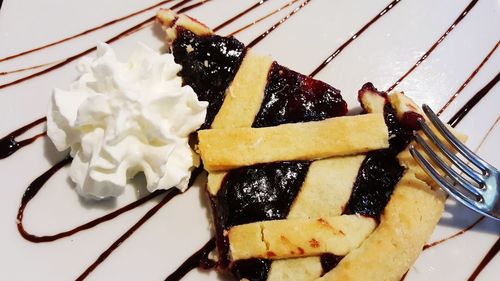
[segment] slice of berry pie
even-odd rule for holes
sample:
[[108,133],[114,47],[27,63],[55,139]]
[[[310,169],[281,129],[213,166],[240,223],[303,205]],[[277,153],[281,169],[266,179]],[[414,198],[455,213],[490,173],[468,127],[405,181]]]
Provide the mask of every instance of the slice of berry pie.
[[169,10],[161,10],[157,17],[166,32],[167,41],[177,63],[182,65],[181,75],[185,83],[193,88],[201,100],[210,102],[203,130],[198,132],[199,141],[198,148],[208,174],[207,192],[212,205],[220,270],[229,270],[239,280],[400,280],[416,259],[440,218],[443,209],[445,196],[413,161],[407,149],[420,117],[419,108],[402,93],[385,94],[368,82],[360,89],[358,98],[364,111],[359,115],[346,117],[347,105],[337,89],[327,84],[284,67],[268,57],[255,54],[234,38],[215,35],[208,27],[189,17]]

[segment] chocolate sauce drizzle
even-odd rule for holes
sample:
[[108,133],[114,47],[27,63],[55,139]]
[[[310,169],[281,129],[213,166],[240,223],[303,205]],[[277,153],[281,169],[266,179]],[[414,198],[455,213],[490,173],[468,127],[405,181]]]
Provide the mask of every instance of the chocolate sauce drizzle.
[[269,0],[261,0],[241,12],[227,20],[220,24],[214,28],[213,29],[214,32],[216,32],[221,29],[230,24],[244,15],[253,10],[256,8],[257,8]]
[[38,65],[28,67],[12,70],[0,72],[0,76],[2,76],[14,73],[22,72],[30,70],[32,70],[40,68],[54,64],[54,62],[50,63],[46,63]]
[[[146,202],[162,194],[165,194],[164,198],[157,204],[153,207],[136,223],[119,238],[88,267],[76,280],[82,280],[87,276],[130,236],[141,226],[168,202],[174,197],[181,194],[180,190],[174,187],[167,190],[158,190],[140,199],[110,213],[84,224],[67,231],[52,235],[44,236],[36,236],[25,231],[23,224],[23,219],[24,211],[28,204],[36,195],[49,179],[58,171],[63,167],[71,162],[72,158],[68,156],[56,164],[32,182],[28,187],[23,195],[17,217],[17,226],[20,233],[23,237],[29,241],[37,243],[48,242],[73,235],[81,231],[89,229],[99,224],[110,220],[141,205]],[[192,172],[189,184],[191,186],[198,175],[203,171],[203,167],[199,167]]]
[[350,44],[367,30],[371,25],[377,21],[386,14],[402,0],[395,0],[390,3],[381,11],[352,36],[346,41],[341,45],[329,56],[315,69],[310,73],[310,76],[315,76],[323,69],[334,59]]
[[[56,45],[94,31],[106,27],[122,20],[159,6],[168,3],[174,0],[170,0],[168,1],[164,1],[155,5],[154,7],[149,7],[120,19],[109,22],[101,26],[96,27],[71,37],[66,38],[62,40],[58,41],[21,53],[5,58],[4,60],[14,59],[15,57],[24,55],[49,47]],[[8,71],[0,72],[0,76],[6,75],[19,72],[41,68],[47,66],[56,64],[58,61],[46,63],[29,67],[22,68]],[[200,0],[198,2],[180,9],[177,13],[182,13],[202,5],[207,2],[212,0]],[[132,34],[148,26],[154,22],[150,21],[144,23],[136,29],[130,31],[124,34],[122,38]],[[178,4],[180,6],[193,0],[189,0]]]
[[14,140],[18,137],[23,134],[27,131],[42,123],[46,121],[46,117],[42,117],[12,132],[0,139],[0,159],[6,158],[14,153],[21,148],[26,146],[32,143],[37,139],[41,137],[46,135],[46,132],[41,133],[34,136],[30,138],[19,141]]
[[397,86],[411,73],[429,56],[442,41],[447,37],[450,32],[454,30],[454,29],[478,2],[478,0],[472,0],[468,5],[458,17],[439,39],[433,44],[429,50],[425,52],[413,66],[402,76],[391,86],[385,92],[390,92]]
[[[65,65],[77,59],[94,51],[97,47],[93,47],[86,50],[75,55],[71,56],[52,66],[40,71],[35,73],[4,84],[0,85],[0,90],[23,82],[42,75],[48,73]],[[126,30],[106,41],[106,43],[111,43],[125,36],[130,32],[135,30],[146,23],[151,22],[156,18],[152,17]]]
[[[75,280],[83,280],[101,263],[128,238],[147,221],[175,196],[183,194],[177,187],[173,187],[166,190],[160,191],[165,194],[164,198],[156,205],[153,207],[136,223],[119,238],[105,251]],[[188,189],[184,190],[186,191],[191,187],[196,179],[203,171],[203,167],[201,166],[192,171],[188,185]]]
[[296,8],[290,13],[284,17],[279,21],[272,26],[267,30],[256,38],[251,41],[247,46],[249,48],[253,47],[266,37],[273,31],[285,22],[299,11],[308,4],[311,0],[304,0],[300,6]]
[[[213,0],[201,0],[196,3],[189,5],[178,10],[177,13],[184,13],[188,11],[198,7],[208,2]],[[183,5],[185,3],[179,3],[179,5]],[[174,8],[169,8],[172,9]]]
[[409,272],[408,270],[401,278],[400,281],[406,280],[405,279],[406,277]]
[[468,231],[473,228],[485,218],[484,215],[467,227],[456,233],[443,239],[424,245],[423,250],[426,250],[433,247],[441,244],[449,240],[462,235]]
[[437,113],[438,116],[442,114],[447,107],[452,103],[469,83],[476,75],[484,65],[490,58],[500,44],[500,41],[495,44],[495,45],[490,51],[487,55],[482,61],[459,88],[450,98],[446,103]]
[[[173,197],[179,193],[170,190],[168,191],[159,192],[153,196],[153,194],[146,200],[144,202],[166,192],[168,193],[162,201],[148,212],[145,216],[120,238],[106,251],[80,276],[78,280],[82,280],[84,278],[108,256],[115,249],[148,219],[153,215],[165,204]],[[68,163],[68,157],[53,167],[34,181],[31,186],[33,186],[33,191],[26,192],[31,194],[23,196],[22,206],[24,201],[26,201],[25,206],[36,194],[34,187],[39,184],[43,185],[54,173]],[[10,86],[41,75],[58,68],[80,57],[89,53],[95,49],[93,48],[66,59],[62,62],[35,74],[20,79],[4,85],[0,85],[0,89]],[[414,66],[401,78],[390,89],[396,86],[424,60],[433,50],[461,20],[476,3],[477,0],[471,2],[467,8],[449,29],[421,59],[415,66]],[[499,244],[500,240],[498,240],[483,260],[469,280],[474,280],[479,273],[495,255],[499,250]],[[296,9],[290,14],[250,43],[252,47],[274,30],[278,26],[285,21],[308,3],[309,1],[305,0],[300,7]],[[127,30],[108,40],[108,43],[113,42],[138,30],[143,25],[153,21],[155,17],[153,17]],[[343,50],[346,46],[364,32],[366,28],[374,22],[372,19],[373,22],[370,22],[362,28],[356,38],[351,38],[347,41],[350,42],[341,48],[338,52],[334,51],[332,58],[325,62],[319,67],[324,67]],[[12,140],[16,137],[8,137],[12,134],[21,130],[26,127],[29,127],[25,131],[30,128],[29,124],[24,127],[17,130],[5,137],[1,139],[0,148],[1,150],[5,147],[10,147],[10,142],[4,140]],[[464,112],[459,116],[455,122],[456,123],[460,122],[461,120],[470,110],[489,90],[483,93],[476,102],[470,103],[468,109],[462,108]],[[32,52],[36,51],[41,48],[50,47],[48,46],[42,46],[38,48],[1,59],[0,61],[6,60]],[[185,12],[187,9],[197,7],[204,3],[205,1],[200,2],[184,8],[180,12]],[[30,142],[21,141],[17,143],[21,145],[14,151],[21,147],[30,143],[42,135],[38,136]],[[139,200],[131,204],[137,204],[133,207],[128,205],[122,208],[128,208],[132,209],[141,204]],[[190,1],[182,1],[179,3],[169,8],[173,9],[182,5]],[[72,38],[66,38],[50,44],[50,46],[64,42]],[[82,229],[88,229],[108,219],[99,218],[101,221],[93,225]],[[28,234],[25,238],[29,240],[44,239],[48,239],[43,237],[39,237],[35,239],[29,238],[31,234]],[[208,250],[209,246],[207,246],[210,242],[198,252],[192,255],[198,257],[197,254],[201,251],[202,253],[204,249]],[[114,217],[126,211],[118,212],[120,209],[108,215],[116,214],[112,217]],[[74,36],[78,37],[91,31],[85,31]],[[270,260],[264,260],[260,263],[265,265],[268,261],[270,266]],[[464,87],[472,78],[471,76],[462,87]],[[313,71],[313,75],[322,70],[321,69]],[[235,19],[243,15],[245,13],[240,13],[235,18]],[[202,260],[204,256],[200,259],[196,258],[191,259],[194,263],[196,259]],[[386,12],[379,14],[376,20],[381,16],[385,14]],[[393,1],[394,5],[391,8],[401,0]],[[22,221],[22,215],[23,211],[19,211]],[[171,279],[174,280],[178,280],[183,277],[179,275],[179,279]],[[164,0],[161,4],[169,2]],[[32,241],[35,242],[47,242],[45,241]],[[12,152],[5,156],[4,158],[13,153]],[[266,1],[260,1],[259,3],[261,4]],[[23,224],[21,221],[18,226]],[[90,222],[84,225],[92,224]],[[52,240],[60,239],[61,237]],[[496,78],[498,81],[498,74]],[[183,275],[187,273],[188,269]],[[472,74],[478,73],[477,71]],[[7,148],[8,150],[13,148]],[[196,267],[190,267],[191,269]],[[16,147],[15,143],[13,146]],[[160,3],[156,5],[161,5]],[[245,10],[244,12],[249,12]],[[43,119],[40,123],[44,121]],[[224,25],[230,24],[228,23]],[[481,94],[479,93],[475,95]],[[79,227],[85,226],[83,225]]]
[[246,29],[258,23],[280,11],[292,5],[298,1],[300,0],[292,0],[292,1],[287,3],[279,8],[251,22],[252,23],[247,24],[240,28],[226,35],[227,36],[233,36]]
[[[96,50],[96,47],[93,47],[69,57],[54,65],[45,69],[35,73],[4,84],[0,85],[0,89],[3,89],[43,75],[57,69],[86,55]],[[112,43],[129,35],[141,29],[145,25],[154,21],[157,16],[153,16],[116,35],[105,42],[108,43]],[[168,8],[170,9],[175,9],[191,1],[192,0],[184,0]],[[195,4],[188,7],[190,8],[194,8],[200,6],[200,4]],[[187,7],[183,9],[183,12],[186,12]],[[206,2],[202,2],[202,4]]]
[[40,50],[53,46],[57,45],[93,32],[115,24],[127,19],[133,17],[137,15],[168,3],[174,0],[165,0],[148,7],[142,9],[127,15],[110,21],[103,24],[86,30],[79,33],[44,45],[25,51],[18,53],[2,58],[0,58],[0,62],[11,60]]
[[23,195],[17,216],[17,228],[22,237],[29,241],[36,243],[50,242],[73,235],[81,231],[89,229],[104,222],[111,220],[118,216],[135,208],[165,192],[164,190],[158,190],[142,198],[116,210],[108,214],[76,227],[70,230],[51,235],[39,236],[32,234],[26,231],[23,224],[23,219],[24,211],[28,204],[51,177],[60,169],[71,162],[72,158],[68,156],[56,164],[32,182],[28,187]]
[[491,261],[497,255],[500,250],[500,237],[496,242],[490,249],[476,268],[473,273],[469,276],[468,281],[472,281],[476,279],[482,271]]
[[488,93],[498,82],[500,78],[500,73],[496,73],[498,74],[485,86],[478,92],[462,107],[453,116],[448,122],[452,127],[455,127],[469,112],[481,99],[485,97]]
[[192,270],[196,268],[201,268],[207,270],[216,267],[216,262],[208,258],[209,253],[215,249],[215,238],[211,238],[204,246],[192,255],[186,260],[171,274],[164,281],[176,281],[180,280],[188,273]]
[[156,205],[149,210],[143,217],[121,236],[92,263],[76,280],[83,280],[100,264],[116,249],[138,229],[148,220],[155,214],[167,203],[174,197],[182,193],[181,191],[175,187],[173,187],[165,191],[165,195],[163,199]]

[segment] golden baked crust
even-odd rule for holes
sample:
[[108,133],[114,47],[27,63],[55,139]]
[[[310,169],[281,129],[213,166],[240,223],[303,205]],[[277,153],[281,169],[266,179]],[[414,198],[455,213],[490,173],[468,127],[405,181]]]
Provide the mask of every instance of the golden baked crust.
[[212,129],[199,131],[199,150],[206,169],[210,171],[231,169],[243,166],[280,161],[314,160],[336,156],[352,155],[389,147],[388,131],[382,114],[365,114],[353,116],[339,117],[318,121],[302,123],[286,124],[272,127],[254,128]]
[[[226,97],[211,126],[213,128],[226,128],[247,127],[251,126],[263,100],[265,87],[266,86],[268,73],[272,63],[272,58],[254,55],[251,51],[248,51],[230,86],[226,91]],[[207,191],[212,195],[216,195],[221,186],[223,179],[227,173],[223,171],[217,172],[210,172],[208,176]],[[237,112],[240,114],[233,114]]]
[[225,171],[212,171],[214,172],[209,172],[207,178],[207,191],[208,191],[210,195],[215,196],[220,189],[225,176],[226,176],[227,172]]
[[323,272],[319,256],[310,256],[312,257],[297,258],[293,258],[281,260],[274,260],[269,271],[267,279],[269,281],[294,281],[313,280],[320,277]]
[[409,113],[417,113],[421,115],[423,117],[425,116],[420,108],[408,97],[402,93],[400,92],[394,92],[389,95],[388,96],[389,102],[391,103],[392,107],[396,109],[397,116],[399,119],[403,118],[404,114]]
[[161,25],[166,34],[166,40],[169,44],[174,41],[177,36],[176,27],[182,27],[198,35],[206,35],[211,34],[214,32],[205,25],[190,17],[186,15],[182,14],[178,14],[173,11],[169,9],[161,9],[157,12],[156,19]]
[[362,244],[358,249],[352,251],[340,261],[338,265],[319,280],[326,280],[331,281],[338,280],[346,281],[363,280],[399,280],[414,262],[418,256],[428,238],[431,234],[440,217],[444,207],[445,196],[442,192],[431,189],[426,183],[416,178],[412,172],[406,172],[396,187],[393,194],[382,215],[380,224],[375,230]]
[[230,229],[228,234],[232,260],[255,258],[281,259],[295,257],[302,257],[326,253],[330,253],[342,256],[347,254],[353,249],[357,248],[374,229],[376,225],[375,219],[354,215],[342,215],[344,216],[327,217],[316,219],[290,219],[265,221],[235,226]]
[[341,215],[345,206],[351,195],[353,183],[355,180],[361,165],[366,155],[357,155],[355,156],[337,157],[319,160],[311,163],[305,180],[299,192],[292,205],[287,218],[293,219],[298,218],[316,218],[337,216]]
[[227,128],[250,127],[260,108],[264,95],[264,91],[266,86],[268,73],[273,61],[270,57],[255,55],[249,50],[244,58],[240,67],[237,72],[235,77],[226,92],[224,101],[213,122],[211,128]]

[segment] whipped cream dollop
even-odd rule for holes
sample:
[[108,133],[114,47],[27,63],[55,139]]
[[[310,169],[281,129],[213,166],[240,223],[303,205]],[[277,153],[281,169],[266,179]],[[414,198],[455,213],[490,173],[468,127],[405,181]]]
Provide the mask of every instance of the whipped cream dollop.
[[81,75],[79,79],[72,83],[69,90],[54,89],[47,120],[47,134],[60,152],[69,148],[73,159],[70,170],[70,177],[76,183],[77,191],[85,197],[102,198],[121,195],[128,180],[140,172],[144,172],[148,190],[166,189],[175,186],[184,191],[187,187],[191,171],[199,164],[199,158],[192,150],[188,143],[189,134],[199,128],[205,120],[207,102],[200,102],[191,87],[182,85],[182,80],[177,74],[182,67],[175,63],[172,54],[160,54],[140,43],[127,62],[120,62],[109,45],[102,43],[97,46],[97,55],[95,59],[85,58],[81,60],[77,68]]

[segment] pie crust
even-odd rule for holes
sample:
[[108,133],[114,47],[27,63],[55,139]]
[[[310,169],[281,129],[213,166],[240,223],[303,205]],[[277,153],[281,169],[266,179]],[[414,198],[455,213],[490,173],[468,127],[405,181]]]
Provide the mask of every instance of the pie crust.
[[359,154],[378,149],[387,148],[389,144],[387,127],[382,114],[373,114],[360,115],[332,118],[320,121],[279,125],[274,127],[252,128],[212,129],[198,131],[199,150],[206,170],[210,171],[225,170],[262,163],[285,161],[312,160],[338,156],[352,155]]
[[[403,171],[379,217],[372,218],[365,216],[345,213],[354,192],[353,187],[360,177],[358,173],[368,157],[364,153],[387,147],[394,137],[387,134],[387,127],[380,129],[388,107],[395,112],[396,121],[403,126],[414,126],[413,118],[421,118],[420,110],[408,97],[401,93],[386,94],[378,91],[369,83],[360,90],[359,99],[366,114],[355,117],[337,117],[319,121],[275,126],[264,128],[251,128],[263,103],[268,75],[273,63],[271,58],[253,54],[249,49],[225,94],[225,99],[209,129],[199,132],[199,147],[205,167],[209,172],[207,186],[208,194],[213,204],[217,206],[217,197],[221,190],[229,188],[225,183],[230,169],[254,164],[290,160],[307,160],[309,164],[306,175],[295,198],[291,203],[286,218],[251,222],[227,227],[218,236],[219,259],[229,258],[229,264],[222,263],[222,269],[232,269],[238,262],[258,258],[273,259],[265,280],[400,280],[417,258],[439,219],[444,207],[445,195],[419,167],[404,148],[393,158],[403,167]],[[167,42],[172,46],[179,30],[186,29],[200,36],[209,36],[214,33],[207,27],[188,17],[163,9],[157,16],[167,32]],[[322,262],[324,254],[343,256],[333,269],[325,270]],[[364,118],[374,119],[362,125],[354,123],[342,130],[328,123],[345,122],[337,120],[368,120]],[[355,145],[344,137],[351,134],[360,137],[359,132],[353,132],[355,127],[370,131]],[[221,224],[217,208],[213,208],[216,228]],[[335,142],[343,138],[345,147],[337,146]],[[228,247],[228,257],[224,252],[223,247]]]
[[320,255],[324,253],[331,253],[337,255],[345,255],[354,249],[358,247],[375,228],[377,223],[371,218],[354,215],[344,215],[315,219],[291,219],[264,221],[235,226],[230,229],[228,235],[231,253],[231,259],[236,260],[254,258],[282,259],[315,255]]

